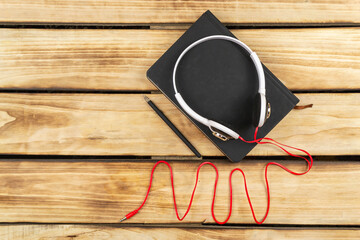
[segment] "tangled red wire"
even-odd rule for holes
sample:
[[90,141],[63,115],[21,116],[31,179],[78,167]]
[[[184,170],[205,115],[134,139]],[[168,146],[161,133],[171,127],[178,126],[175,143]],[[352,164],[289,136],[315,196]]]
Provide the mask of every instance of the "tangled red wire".
[[[254,221],[258,224],[262,224],[266,219],[268,215],[270,207],[270,192],[268,178],[268,168],[270,165],[274,165],[278,166],[288,172],[295,175],[303,175],[310,171],[312,167],[313,163],[313,159],[311,155],[306,151],[302,149],[297,148],[282,144],[270,138],[256,138],[258,130],[258,128],[256,128],[254,136],[254,140],[248,141],[239,136],[239,139],[247,143],[270,144],[274,145],[278,147],[289,155],[295,157],[303,159],[307,162],[308,166],[307,170],[304,172],[295,172],[278,163],[274,162],[270,162],[266,164],[265,171],[265,179],[267,191],[267,207],[265,215],[261,221],[257,220],[254,211],[248,191],[247,186],[245,174],[240,168],[236,168],[232,170],[229,176],[230,194],[230,200],[229,213],[226,219],[222,222],[218,221],[215,216],[214,212],[214,208],[218,178],[218,169],[213,163],[209,162],[204,162],[200,164],[197,170],[195,186],[194,187],[188,207],[184,215],[180,218],[177,207],[173,178],[173,172],[171,167],[169,163],[165,161],[158,161],[154,166],[151,172],[150,181],[148,189],[145,198],[140,207],[126,215],[121,221],[121,222],[134,216],[144,205],[147,200],[151,188],[153,177],[154,171],[159,164],[164,163],[167,165],[170,171],[171,179],[171,183],[173,196],[174,206],[176,214],[178,220],[181,221],[185,218],[190,210],[198,183],[199,174],[201,167],[208,164],[212,166],[216,172],[216,176],[213,195],[211,210],[212,216],[214,220],[217,224],[223,224],[227,223],[231,216],[232,212],[232,176],[235,171],[239,171],[242,173],[244,181],[244,185],[247,198],[252,214]],[[309,158],[290,153],[283,147],[294,149],[302,152],[306,154]],[[267,140],[268,141],[260,142],[263,140]]]

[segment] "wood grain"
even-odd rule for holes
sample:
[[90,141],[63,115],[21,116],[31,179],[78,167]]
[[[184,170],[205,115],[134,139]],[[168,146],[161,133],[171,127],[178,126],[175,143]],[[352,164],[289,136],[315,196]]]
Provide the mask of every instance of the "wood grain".
[[[0,29],[0,89],[21,89],[114,90],[147,91],[156,89],[146,78],[146,70],[180,37],[184,30],[111,30],[11,29]],[[360,89],[360,28],[306,28],[304,29],[269,29],[231,30],[235,35],[256,51],[263,62],[289,88],[293,90],[303,90]]]
[[[147,104],[141,94],[11,94],[1,93],[0,98],[0,154],[45,154],[68,155],[131,155],[164,156],[174,155],[192,156],[192,153]],[[360,128],[360,113],[359,94],[298,94],[302,104],[313,104],[312,108],[292,111],[268,136],[286,144],[306,149],[314,155],[355,155],[360,154],[360,141],[358,135]],[[152,94],[150,97],[169,118],[203,155],[207,156],[211,155],[222,156],[220,152],[180,111],[161,94]],[[272,146],[262,145],[254,148],[249,155],[283,155],[282,151]]]
[[220,229],[168,228],[144,228],[134,227],[118,228],[106,226],[92,225],[10,225],[4,226],[0,226],[2,239],[7,240],[68,240],[73,239],[82,240],[86,239],[109,240],[131,239],[135,240],[140,239],[174,239],[178,240],[197,239],[207,240],[214,239],[226,239],[231,240],[235,238],[254,240],[263,239],[276,239],[280,240],[285,239],[301,240],[304,239],[313,240],[317,239],[326,240],[357,240],[360,233],[358,229],[349,230],[339,229],[334,230],[322,229],[256,229]]
[[[150,162],[107,162],[31,161],[4,161],[0,161],[0,222],[83,223],[115,223],[126,214],[139,206],[143,200],[149,181],[150,171],[154,163]],[[266,224],[360,225],[360,208],[359,201],[360,197],[358,177],[360,173],[360,161],[335,162],[331,161],[315,161],[313,169],[305,176],[293,176],[277,167],[271,167],[269,174],[271,193],[271,208]],[[266,196],[264,178],[265,161],[247,160],[235,165],[223,160],[213,162],[218,166],[220,178],[217,192],[215,212],[217,218],[222,221],[227,216],[229,204],[229,195],[228,177],[231,169],[238,167],[243,169],[247,177],[248,188],[257,217],[262,218],[266,207]],[[179,223],[176,218],[173,206],[169,170],[165,165],[161,165],[156,169],[152,189],[146,205],[137,215],[122,224],[133,223]],[[201,171],[198,186],[192,208],[183,223],[213,223],[210,210],[215,173],[211,166],[204,166]],[[174,173],[175,190],[180,214],[185,212],[194,183],[196,168],[200,163],[192,161],[182,162],[175,161],[171,163]],[[229,223],[254,223],[244,192],[242,176],[237,173],[233,177],[234,194],[233,213]],[[284,165],[296,171],[305,170],[305,164],[300,161],[282,161]]]
[[0,21],[8,23],[40,23],[44,22],[71,23],[110,23],[121,24],[184,23],[194,22],[202,13],[209,9],[222,21],[227,23],[246,24],[282,24],[299,23],[336,24],[359,23],[360,19],[359,13],[360,9],[359,1],[343,0],[334,1],[328,0],[296,1],[297,0],[253,1],[239,1],[235,0],[215,1],[196,0],[187,1],[183,0],[177,1],[146,0],[134,1],[119,0],[81,1],[72,0],[54,1],[49,1],[35,0],[31,1],[21,0],[14,0],[10,1],[0,0]]

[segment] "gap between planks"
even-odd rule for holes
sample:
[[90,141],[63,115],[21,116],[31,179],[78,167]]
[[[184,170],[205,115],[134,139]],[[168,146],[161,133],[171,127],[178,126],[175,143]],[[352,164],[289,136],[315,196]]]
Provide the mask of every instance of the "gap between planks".
[[4,240],[28,240],[39,239],[43,240],[64,239],[109,239],[113,240],[126,239],[131,239],[136,240],[141,239],[156,239],[160,240],[172,238],[173,239],[198,239],[200,238],[204,240],[219,239],[219,235],[223,239],[229,239],[240,238],[252,240],[265,239],[275,239],[279,240],[286,239],[300,240],[305,239],[311,240],[315,239],[330,240],[357,240],[360,233],[358,229],[351,230],[337,229],[333,230],[321,229],[309,229],[305,228],[289,229],[273,228],[275,229],[221,229],[223,228],[215,229],[179,228],[178,227],[160,228],[135,227],[117,228],[101,225],[50,225],[42,224],[40,225],[16,225],[0,226],[0,230]]

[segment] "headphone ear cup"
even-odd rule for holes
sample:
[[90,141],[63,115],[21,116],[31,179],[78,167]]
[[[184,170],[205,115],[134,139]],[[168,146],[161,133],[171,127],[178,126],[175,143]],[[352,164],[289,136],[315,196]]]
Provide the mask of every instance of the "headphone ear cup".
[[260,93],[257,93],[255,98],[253,112],[253,125],[256,127],[258,127],[260,119],[261,103],[261,97]]
[[268,120],[271,114],[271,106],[270,102],[266,99],[266,105],[265,116],[264,123]]

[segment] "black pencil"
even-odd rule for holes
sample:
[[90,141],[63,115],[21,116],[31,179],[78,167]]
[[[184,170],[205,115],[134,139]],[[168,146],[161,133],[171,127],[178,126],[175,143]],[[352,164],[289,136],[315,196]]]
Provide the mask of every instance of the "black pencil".
[[146,96],[144,96],[145,101],[151,106],[151,107],[161,118],[174,132],[188,147],[198,158],[199,158],[203,157],[201,155],[196,149],[185,137],[174,125],[163,113],[162,111],[158,109],[154,103]]

